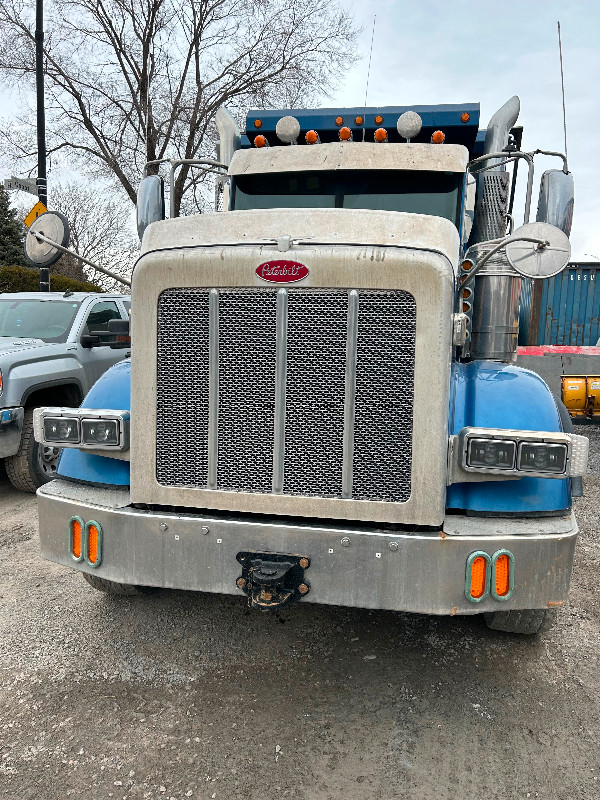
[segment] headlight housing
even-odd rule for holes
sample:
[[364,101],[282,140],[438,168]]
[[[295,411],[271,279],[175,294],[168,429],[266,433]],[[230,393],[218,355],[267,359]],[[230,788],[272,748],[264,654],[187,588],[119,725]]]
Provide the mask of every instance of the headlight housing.
[[129,429],[130,415],[129,411],[79,408],[43,407],[34,410],[34,434],[36,441],[42,444],[57,445],[64,447],[74,447],[82,449],[124,451],[129,449]]
[[[562,478],[586,474],[589,445],[587,437],[567,433],[464,427],[457,436],[451,437],[451,450],[458,448],[456,461],[463,472],[485,474],[509,477],[527,477]],[[452,482],[457,482],[454,474]]]

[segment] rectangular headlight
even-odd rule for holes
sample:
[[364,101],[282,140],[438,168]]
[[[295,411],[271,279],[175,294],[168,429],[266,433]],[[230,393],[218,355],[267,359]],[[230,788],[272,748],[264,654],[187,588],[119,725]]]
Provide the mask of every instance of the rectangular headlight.
[[48,416],[43,419],[44,438],[47,442],[66,443],[79,443],[80,439],[80,425],[79,420],[75,417],[62,417]]
[[522,442],[519,447],[518,470],[533,472],[547,472],[559,474],[564,474],[566,470],[567,456],[567,446],[562,444],[532,443],[528,443]]
[[75,447],[79,449],[125,451],[129,450],[129,434],[130,412],[125,410],[49,407],[34,409],[34,433],[36,441],[40,443],[55,443],[65,447]]
[[514,468],[516,449],[516,442],[509,440],[500,440],[471,438],[468,440],[467,459],[467,463],[469,467],[478,467],[510,470]]
[[117,420],[97,419],[84,419],[82,422],[82,440],[84,444],[115,446],[119,445],[120,439],[119,424]]

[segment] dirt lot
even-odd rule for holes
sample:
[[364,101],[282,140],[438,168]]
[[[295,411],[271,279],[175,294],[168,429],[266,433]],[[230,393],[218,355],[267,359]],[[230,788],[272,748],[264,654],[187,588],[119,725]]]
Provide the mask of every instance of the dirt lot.
[[242,599],[166,591],[139,599],[112,599],[93,591],[77,574],[41,561],[38,551],[35,498],[14,492],[3,477],[0,486],[0,797],[12,800],[69,798],[267,800],[288,796],[299,800],[486,799],[594,800],[600,797],[600,605],[597,587],[600,573],[600,431],[593,429],[592,473],[586,480],[586,497],[577,504],[581,529],[569,606],[561,611],[557,627],[542,637],[518,638],[486,630],[477,618],[430,618],[404,614],[297,605],[276,616],[249,613]]

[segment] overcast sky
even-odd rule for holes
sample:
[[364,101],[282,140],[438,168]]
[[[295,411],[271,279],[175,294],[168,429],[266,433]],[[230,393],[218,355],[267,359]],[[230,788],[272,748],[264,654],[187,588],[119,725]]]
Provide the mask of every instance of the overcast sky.
[[[576,195],[573,229],[571,237],[573,260],[600,260],[600,147],[594,138],[600,134],[600,2],[596,0],[534,0],[494,2],[487,0],[350,0],[346,3],[364,29],[358,44],[356,62],[349,64],[338,91],[321,105],[357,106],[364,103],[373,14],[377,15],[368,96],[369,106],[480,102],[482,126],[506,100],[516,93],[521,98],[521,113],[518,124],[524,125],[523,149],[564,150],[559,60],[556,21],[561,20],[565,74],[569,167],[574,175]],[[540,175],[545,169],[559,167],[560,161],[537,156],[532,215],[534,219]],[[0,114],[7,115],[16,99],[0,98]],[[522,223],[522,201],[515,207],[517,224]],[[0,161],[0,177],[7,176],[6,165]],[[526,170],[520,170],[521,196]]]
[[[564,151],[564,141],[557,29],[557,20],[561,21],[566,100],[569,167],[574,177],[576,198],[571,239],[573,260],[595,260],[584,254],[595,255],[600,261],[600,144],[594,141],[600,134],[600,2],[596,0],[521,0],[501,0],[359,0],[347,4],[364,29],[358,45],[364,60],[349,66],[343,84],[327,105],[363,105],[373,18],[376,22],[368,95],[369,106],[477,102],[481,103],[481,123],[484,127],[494,112],[515,93],[522,100],[519,122],[524,128],[522,148]],[[536,176],[531,219],[535,219],[540,174],[546,169],[560,167],[561,161],[540,156],[535,160]],[[515,208],[515,223],[522,224],[523,198]],[[521,196],[526,171],[520,168]]]

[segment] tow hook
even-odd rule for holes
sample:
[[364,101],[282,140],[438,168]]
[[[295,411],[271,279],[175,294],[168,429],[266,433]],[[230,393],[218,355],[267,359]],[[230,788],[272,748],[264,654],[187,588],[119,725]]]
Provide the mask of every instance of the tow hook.
[[241,551],[235,557],[242,567],[242,574],[235,583],[248,597],[249,606],[263,610],[276,609],[290,602],[302,599],[310,590],[310,584],[305,580],[304,571],[310,567],[310,558],[300,555]]

